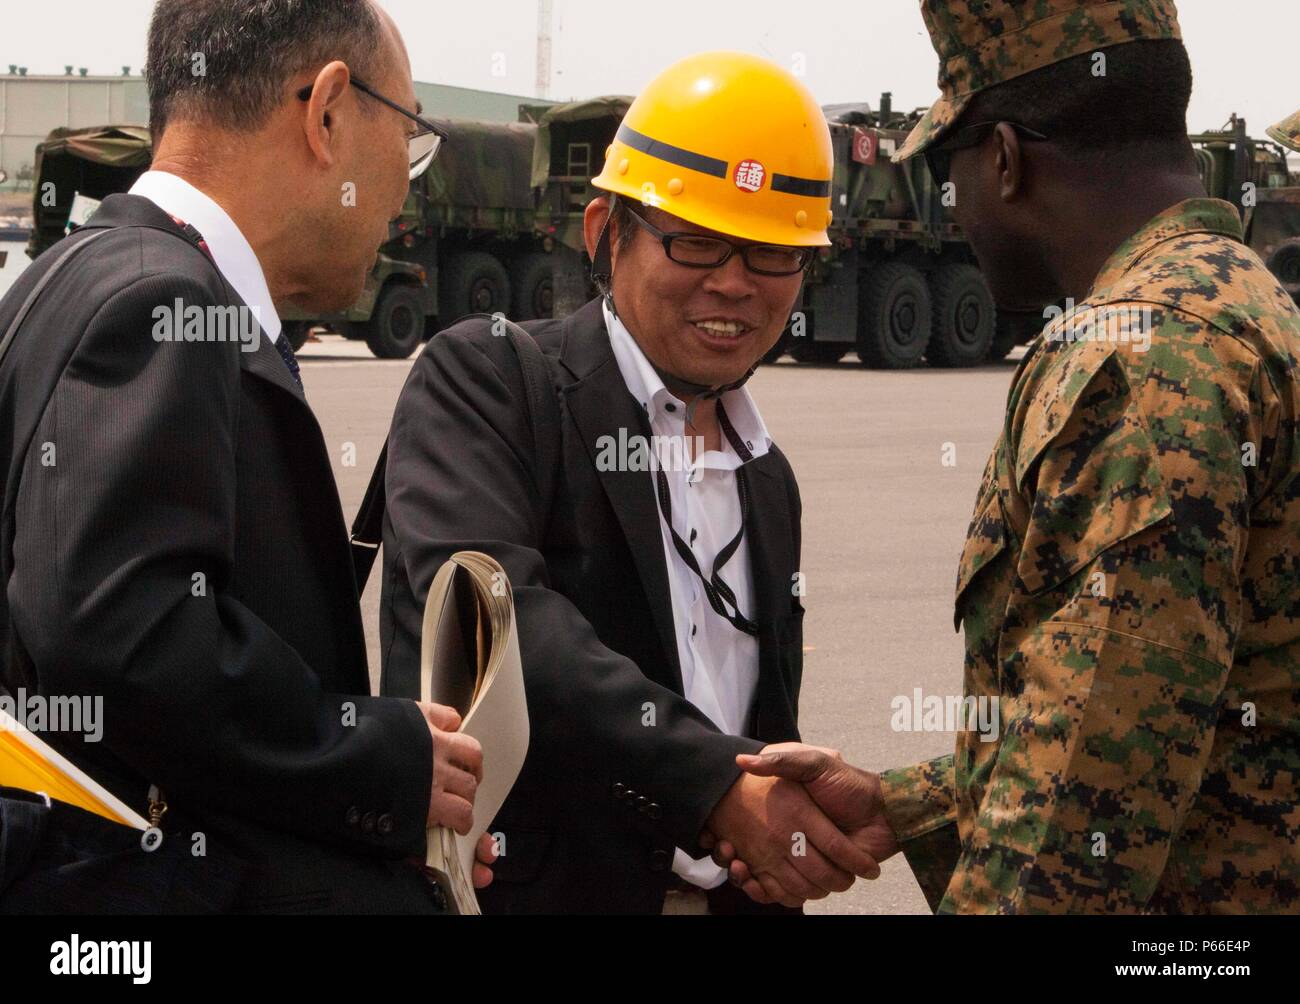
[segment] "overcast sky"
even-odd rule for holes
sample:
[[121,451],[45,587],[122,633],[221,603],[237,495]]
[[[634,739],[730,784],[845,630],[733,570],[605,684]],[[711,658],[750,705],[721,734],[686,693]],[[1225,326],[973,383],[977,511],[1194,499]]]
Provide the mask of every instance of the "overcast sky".
[[[716,48],[740,49],[762,55],[799,72],[821,103],[864,100],[875,106],[882,90],[893,90],[896,109],[928,104],[937,95],[936,64],[915,0],[662,0],[649,4],[588,0],[554,0],[552,98],[586,97],[603,93],[634,93],[658,70],[687,53]],[[1296,41],[1300,36],[1300,3],[1295,0],[1180,0],[1180,18],[1197,79],[1188,121],[1195,131],[1220,127],[1234,110],[1246,117],[1253,135],[1300,106],[1300,76],[1297,72]],[[399,23],[410,49],[416,79],[529,95],[535,94],[537,15],[536,0],[387,0],[384,5]],[[68,62],[101,73],[120,74],[122,65],[142,66],[150,0],[0,0],[0,67],[17,62],[33,73],[61,73]]]

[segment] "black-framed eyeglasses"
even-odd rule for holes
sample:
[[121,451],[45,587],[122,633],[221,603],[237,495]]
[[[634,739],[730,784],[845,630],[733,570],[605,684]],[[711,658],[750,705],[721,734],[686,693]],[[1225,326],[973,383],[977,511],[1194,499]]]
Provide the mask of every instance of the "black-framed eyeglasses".
[[[958,130],[950,137],[924,152],[925,159],[936,185],[941,188],[948,182],[950,174],[952,154],[958,150],[979,145],[996,129],[1000,121],[990,121],[973,124]],[[1026,126],[1012,122],[1006,122],[1019,136],[1031,141],[1047,141],[1049,137]]]
[[[364,93],[415,122],[421,129],[409,139],[409,176],[411,180],[418,178],[429,166],[436,157],[442,145],[448,138],[448,134],[438,126],[419,115],[404,108],[396,102],[384,96],[357,79],[351,78],[350,83]],[[309,84],[298,92],[298,100],[309,101],[313,88]]]
[[797,274],[806,269],[812,259],[815,248],[772,244],[757,244],[739,245],[725,239],[687,232],[668,232],[661,231],[629,206],[629,212],[639,225],[661,241],[668,258],[676,263],[695,268],[717,268],[726,263],[734,254],[739,253],[747,269],[757,274],[768,276],[789,276]]

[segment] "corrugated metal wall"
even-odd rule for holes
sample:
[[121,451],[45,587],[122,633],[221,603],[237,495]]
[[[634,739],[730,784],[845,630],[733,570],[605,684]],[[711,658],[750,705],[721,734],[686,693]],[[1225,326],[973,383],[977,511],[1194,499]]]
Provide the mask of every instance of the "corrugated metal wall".
[[[142,77],[76,77],[0,75],[0,167],[10,175],[6,188],[16,187],[20,173],[33,165],[35,147],[56,127],[80,127],[117,124],[147,124],[149,96]],[[417,95],[429,114],[439,117],[462,117],[508,122],[517,121],[519,103],[534,100],[512,95],[434,84],[416,83]]]

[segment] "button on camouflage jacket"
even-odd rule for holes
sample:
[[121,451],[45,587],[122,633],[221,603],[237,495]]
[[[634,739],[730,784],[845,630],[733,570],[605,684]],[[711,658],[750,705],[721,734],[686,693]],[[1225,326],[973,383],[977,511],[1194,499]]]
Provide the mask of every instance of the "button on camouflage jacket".
[[1300,910],[1300,389],[1300,311],[1242,240],[1237,213],[1228,203],[1196,198],[1175,206],[1153,219],[1113,254],[1084,302],[1051,322],[1033,344],[1013,380],[1004,428],[987,467],[957,575],[956,617],[965,627],[965,694],[999,698],[1000,732],[991,743],[972,730],[959,731],[954,755],[883,775],[886,812],[930,904],[940,912],[1292,912]]

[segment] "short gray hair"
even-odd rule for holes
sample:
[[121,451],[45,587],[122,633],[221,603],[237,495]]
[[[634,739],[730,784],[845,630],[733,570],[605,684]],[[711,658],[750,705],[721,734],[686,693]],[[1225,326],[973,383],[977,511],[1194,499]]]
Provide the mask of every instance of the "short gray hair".
[[259,128],[283,99],[285,85],[294,75],[337,59],[346,62],[356,77],[370,78],[383,50],[383,28],[376,10],[369,0],[158,0],[149,28],[146,76],[150,99],[150,127],[155,144],[170,121],[176,118],[196,119],[229,129],[248,130]]

